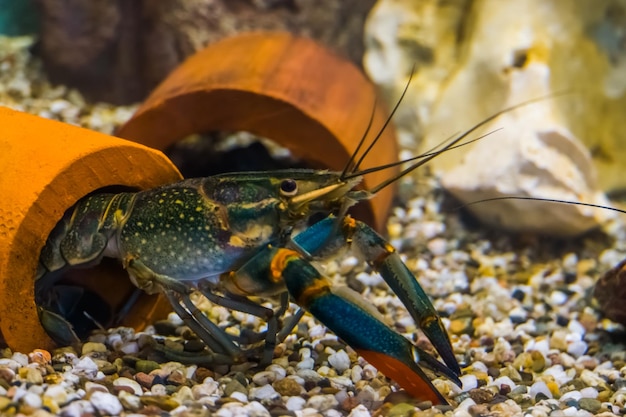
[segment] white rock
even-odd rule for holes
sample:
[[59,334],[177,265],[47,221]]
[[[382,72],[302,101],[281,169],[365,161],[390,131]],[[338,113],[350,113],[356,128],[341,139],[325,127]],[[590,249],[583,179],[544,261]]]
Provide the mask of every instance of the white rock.
[[247,403],[248,401],[248,396],[244,393],[239,391],[235,391],[231,393],[230,398],[234,399],[242,403]]
[[347,353],[343,350],[339,350],[339,351],[329,356],[328,359],[329,364],[336,370],[338,374],[342,374],[345,371],[350,368],[350,359]]
[[[599,24],[612,25],[607,21],[580,10],[594,10],[593,1],[579,1],[574,9],[569,2],[546,3],[541,0],[514,2],[487,0],[475,3],[467,9],[465,3],[417,2],[413,0],[379,0],[368,17],[365,32],[366,51],[364,65],[370,76],[383,90],[389,100],[395,101],[406,84],[412,66],[417,67],[408,92],[395,119],[401,146],[414,148],[416,141],[425,134],[420,151],[427,151],[457,132],[465,130],[502,109],[577,86],[584,82],[583,100],[602,104],[591,110],[577,105],[573,97],[554,98],[536,102],[505,114],[467,138],[472,139],[501,127],[502,131],[431,161],[435,171],[441,173],[444,186],[462,202],[468,203],[483,199],[512,196],[559,199],[606,205],[607,201],[597,184],[596,171],[589,151],[572,132],[579,134],[590,144],[609,149],[611,162],[598,158],[597,167],[612,166],[613,171],[604,173],[600,178],[605,185],[623,182],[620,174],[623,170],[620,142],[621,129],[613,128],[613,114],[623,114],[621,100],[615,100],[614,95],[621,96],[626,88],[626,59],[618,65],[607,62],[609,55],[593,30],[581,31],[577,27],[597,28]],[[470,206],[470,210],[485,223],[504,228],[565,236],[576,235],[597,226],[613,215],[607,211],[580,206],[517,200],[502,200]],[[589,45],[589,49],[579,48],[581,44]],[[531,8],[538,13],[526,13]]]
[[78,400],[70,403],[66,406],[61,409],[61,414],[65,417],[82,417],[80,416],[91,414],[95,412],[94,407],[91,402],[84,400]]
[[298,411],[303,409],[306,403],[305,399],[301,397],[289,397],[285,405],[288,411]]
[[478,381],[476,376],[472,374],[467,374],[462,376],[461,375],[460,379],[462,383],[462,390],[464,391],[468,391],[472,389],[477,388],[478,384]]
[[59,384],[54,384],[48,386],[44,393],[44,397],[46,397],[53,401],[58,405],[62,405],[66,403],[68,398],[68,395],[65,388]]
[[39,395],[29,392],[28,392],[21,398],[21,402],[25,405],[29,406],[35,409],[41,408],[43,403],[42,404],[42,399]]
[[144,393],[143,392],[141,385],[136,381],[129,378],[123,377],[119,377],[113,381],[113,385],[115,386],[119,386],[128,387],[132,389],[135,395],[140,396]]
[[258,400],[269,400],[279,398],[280,394],[270,385],[266,385],[250,389],[249,397]]
[[592,398],[594,399],[598,397],[598,391],[596,388],[592,387],[586,387],[582,389],[581,388],[580,393],[583,398]]
[[141,400],[139,396],[137,396],[125,391],[120,391],[118,395],[119,400],[123,407],[130,410],[135,411],[139,410],[142,406]]
[[579,357],[585,354],[588,348],[588,346],[586,342],[582,341],[576,341],[578,342],[573,342],[568,345],[567,352],[571,355],[575,357]]
[[540,393],[544,395],[548,398],[553,398],[552,394],[549,389],[547,385],[544,381],[537,381],[530,387],[529,391],[529,395],[533,398],[534,398]]
[[326,395],[314,395],[309,398],[306,402],[306,406],[320,411],[324,411],[334,407],[338,405],[338,402],[334,395],[328,394]]
[[504,385],[508,386],[511,390],[517,387],[517,384],[513,381],[507,376],[502,376],[495,379],[492,384],[500,388]]
[[371,415],[367,408],[364,405],[360,404],[359,405],[353,408],[348,416],[349,417],[371,417]]
[[91,404],[102,414],[109,415],[115,415],[119,414],[123,411],[123,407],[120,401],[115,395],[108,393],[96,391],[91,394],[90,399]]
[[90,376],[95,377],[98,371],[98,367],[96,363],[90,357],[86,356],[76,360],[73,365],[73,372],[77,374],[85,374],[86,376]]

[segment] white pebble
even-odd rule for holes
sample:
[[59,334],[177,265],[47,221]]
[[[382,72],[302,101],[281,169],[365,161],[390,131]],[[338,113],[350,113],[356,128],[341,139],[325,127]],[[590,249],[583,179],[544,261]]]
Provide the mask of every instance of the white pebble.
[[59,384],[49,385],[45,391],[44,396],[55,402],[57,405],[63,404],[67,402],[68,396],[66,390],[62,385]]
[[42,407],[42,400],[40,396],[36,394],[28,392],[21,398],[21,402],[26,405],[31,407],[37,409]]
[[471,374],[467,374],[462,376],[461,375],[460,379],[462,383],[462,390],[464,391],[468,391],[472,389],[477,388],[478,385],[478,381],[476,376]]
[[133,341],[129,342],[126,342],[118,349],[122,352],[129,355],[134,354],[139,352],[139,347],[137,342]]
[[299,370],[312,370],[315,364],[314,359],[309,357],[297,363],[296,368]]
[[578,341],[569,344],[567,350],[567,352],[571,355],[575,357],[579,357],[585,354],[587,350],[588,347],[586,342],[582,341]]
[[252,380],[255,384],[259,386],[266,385],[273,383],[276,379],[276,375],[274,372],[270,371],[263,371],[256,373],[252,378]]
[[17,372],[17,371],[22,365],[14,360],[6,358],[2,358],[1,360],[0,358],[0,367],[4,368],[8,368],[12,370],[13,372]]
[[289,397],[289,398],[286,402],[285,407],[286,405],[287,410],[292,411],[298,411],[303,409],[306,403],[305,399],[301,397],[297,397],[293,396],[295,397]]
[[334,407],[338,405],[338,402],[334,395],[328,394],[326,395],[314,395],[309,398],[306,403],[306,406],[320,411],[324,411]]
[[280,366],[275,364],[271,364],[265,369],[275,374],[276,380],[280,380],[286,377],[286,372],[285,367]]
[[363,366],[362,378],[366,380],[370,380],[377,376],[378,370],[372,365],[368,363]]
[[470,398],[467,398],[461,402],[458,406],[457,408],[463,410],[468,410],[469,408],[470,407],[476,405],[476,403],[474,400]]
[[334,368],[335,368],[338,373],[341,374],[345,371],[350,368],[350,359],[348,355],[344,350],[342,350],[330,355],[328,359],[329,364]]
[[588,386],[594,387],[597,386],[603,386],[607,383],[606,382],[603,378],[591,371],[587,369],[584,369],[581,373],[580,375],[580,379]]
[[86,356],[82,358],[75,361],[73,365],[73,372],[77,374],[81,374],[82,373],[95,376],[98,370],[97,365],[90,357]]
[[586,330],[584,327],[579,321],[575,320],[570,320],[567,327],[572,333],[576,333],[582,335],[586,334]]
[[349,417],[371,417],[371,414],[365,406],[361,404],[359,404],[359,405],[353,408],[348,416]]
[[437,238],[430,240],[427,244],[427,246],[429,250],[433,255],[438,256],[442,256],[446,254],[447,250],[447,243],[445,239],[441,238]]
[[192,387],[192,393],[195,399],[197,400],[201,398],[213,395],[217,390],[219,386],[218,382],[213,380],[210,376],[204,379],[203,384],[197,384]]
[[582,395],[579,391],[573,390],[575,391],[570,391],[563,394],[559,399],[560,402],[564,402],[571,399],[578,401],[581,397],[582,399]]
[[97,409],[101,414],[110,415],[115,415],[119,414],[123,411],[123,407],[118,398],[112,394],[98,391],[94,391],[90,397],[90,401],[96,410]]
[[123,407],[130,410],[135,411],[139,410],[143,406],[139,397],[130,393],[126,391],[121,391],[118,395],[119,400]]
[[258,400],[267,400],[276,399],[280,397],[279,393],[270,385],[264,385],[264,386],[252,388],[249,395],[251,399],[252,398]]
[[379,275],[380,274],[374,273],[370,274],[365,272],[360,272],[362,273],[357,274],[356,279],[366,286],[375,287],[383,284],[384,282],[383,278]]
[[243,415],[248,416],[266,417],[270,417],[270,413],[262,404],[256,401],[253,401],[243,407],[244,413]]
[[568,297],[567,294],[566,294],[561,291],[553,291],[550,295],[550,301],[552,305],[554,305],[558,306],[563,304],[567,301]]
[[246,394],[242,392],[238,391],[235,391],[231,393],[230,398],[242,403],[246,403],[248,402],[248,398]]
[[139,383],[136,381],[126,377],[119,377],[113,381],[113,385],[115,386],[128,387],[132,389],[134,394],[140,396],[144,393]]
[[22,366],[26,366],[29,364],[29,360],[28,355],[22,353],[16,352],[12,355],[11,359],[16,362],[20,364]]
[[537,381],[530,387],[529,394],[532,398],[534,398],[540,393],[544,395],[548,398],[553,398],[552,394],[549,389],[547,385],[544,381]]
[[84,400],[78,400],[70,403],[66,406],[61,409],[61,414],[65,417],[80,417],[86,415],[93,414],[95,411],[94,407],[91,402]]
[[596,399],[598,396],[598,392],[596,388],[592,387],[586,387],[580,390],[580,392],[582,397],[585,398],[589,398]]
[[517,384],[513,381],[507,376],[500,376],[494,380],[492,384],[499,387],[500,389],[504,385],[508,386],[511,390],[517,387]]

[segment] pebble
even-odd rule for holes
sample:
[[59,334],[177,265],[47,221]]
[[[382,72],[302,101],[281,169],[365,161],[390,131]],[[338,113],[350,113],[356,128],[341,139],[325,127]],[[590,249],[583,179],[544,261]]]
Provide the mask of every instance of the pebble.
[[273,385],[274,389],[282,396],[290,396],[288,397],[296,396],[301,394],[303,390],[303,385],[297,382],[295,378],[287,377],[275,382]]
[[341,374],[350,368],[350,359],[347,353],[343,350],[339,350],[328,357],[328,361],[331,366],[336,369],[339,374]]
[[249,397],[259,401],[276,399],[281,395],[276,391],[272,385],[264,385],[264,386],[252,388],[249,393]]
[[306,402],[306,406],[320,411],[325,411],[337,406],[338,402],[334,395],[312,395]]
[[529,394],[532,398],[536,398],[538,394],[539,395],[542,395],[547,398],[551,398],[553,397],[551,392],[547,385],[544,381],[537,381],[531,385],[529,392]]
[[140,384],[136,381],[129,378],[124,377],[120,377],[113,381],[113,386],[120,387],[126,387],[130,389],[135,395],[139,396],[143,394],[143,391]]
[[119,414],[123,411],[123,407],[121,403],[117,397],[107,392],[95,391],[90,396],[89,400],[93,406],[100,414],[109,415],[115,415]]
[[287,410],[292,411],[297,411],[302,410],[305,406],[307,401],[304,398],[295,396],[290,396],[287,400],[285,405],[286,405]]

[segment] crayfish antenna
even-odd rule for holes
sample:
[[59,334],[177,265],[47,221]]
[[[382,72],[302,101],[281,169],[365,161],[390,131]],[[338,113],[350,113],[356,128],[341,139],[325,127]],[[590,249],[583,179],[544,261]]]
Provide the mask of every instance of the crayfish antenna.
[[604,209],[624,214],[626,214],[626,210],[624,210],[614,207],[601,205],[597,204],[574,201],[546,198],[537,197],[517,196],[504,196],[500,197],[496,197],[483,199],[464,204],[455,208],[460,209],[475,205],[481,203],[497,201],[504,200],[522,200],[546,202],[562,204],[566,204],[575,205],[593,208]]

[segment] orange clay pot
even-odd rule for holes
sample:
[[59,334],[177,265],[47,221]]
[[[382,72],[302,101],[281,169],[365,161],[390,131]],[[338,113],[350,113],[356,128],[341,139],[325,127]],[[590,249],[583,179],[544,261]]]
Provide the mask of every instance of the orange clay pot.
[[[0,329],[5,341],[13,350],[29,352],[36,348],[50,349],[55,345],[40,325],[34,299],[34,277],[40,252],[49,234],[66,210],[75,204],[78,199],[98,189],[109,186],[119,186],[144,189],[179,180],[181,174],[161,152],[127,141],[81,128],[0,107],[0,124],[2,131],[0,138],[0,164],[2,171],[0,178],[0,194],[4,200],[0,208]],[[134,288],[121,267],[112,272],[92,268],[88,275],[93,278],[85,286],[99,293],[115,310]],[[146,295],[127,316],[124,325],[138,328],[166,314],[171,309],[165,300]]]
[[[313,166],[341,171],[363,135],[373,114],[372,128],[368,136],[371,140],[383,126],[388,114],[377,101],[374,87],[353,64],[308,39],[296,37],[286,33],[261,33],[245,34],[223,40],[212,45],[190,57],[172,72],[151,94],[131,119],[118,131],[116,135],[159,149],[164,149],[188,135],[216,130],[235,131],[247,131],[274,140]],[[395,187],[389,186],[378,193],[374,199],[362,203],[357,216],[379,230],[384,229]],[[397,146],[393,130],[390,125],[383,133],[379,143],[360,168],[367,168],[397,161]],[[371,187],[392,176],[398,170],[389,169],[384,172],[368,174],[364,188]]]

